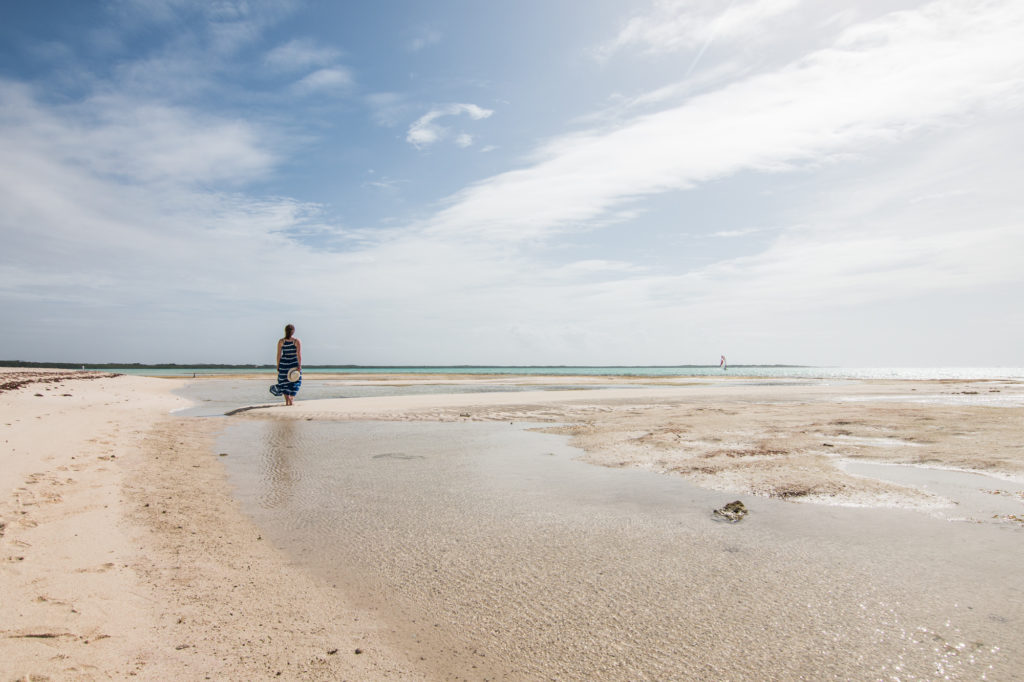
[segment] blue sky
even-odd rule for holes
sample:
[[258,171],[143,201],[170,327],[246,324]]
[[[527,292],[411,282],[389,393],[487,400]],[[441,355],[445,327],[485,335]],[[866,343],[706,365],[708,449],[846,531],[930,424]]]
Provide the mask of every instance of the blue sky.
[[0,339],[0,360],[269,363],[283,324],[295,323],[309,364],[715,364],[723,352],[732,362],[879,366],[1024,365],[1024,199],[1020,190],[1024,152],[1024,4],[1014,0],[831,2],[827,0],[414,2],[112,0],[107,2],[5,3],[0,13],[0,312],[10,324]]

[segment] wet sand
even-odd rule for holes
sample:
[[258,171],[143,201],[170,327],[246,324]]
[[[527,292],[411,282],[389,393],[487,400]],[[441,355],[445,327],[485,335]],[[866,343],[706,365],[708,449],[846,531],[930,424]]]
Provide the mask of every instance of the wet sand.
[[[240,496],[268,534],[314,574],[348,592],[390,624],[394,647],[412,653],[434,679],[1011,679],[1024,664],[1019,632],[1024,625],[1021,526],[1022,423],[1022,386],[1008,382],[756,382],[732,380],[639,388],[321,400],[239,413],[222,437]],[[927,468],[893,482],[844,470],[845,462],[899,462],[984,471],[982,501],[965,523],[954,497],[969,487],[925,488]],[[739,524],[716,523],[710,511],[739,496],[752,512]]]
[[623,377],[601,388],[489,393],[400,395],[386,398],[356,398],[301,401],[290,410],[276,405],[248,412],[239,418],[413,421],[493,421],[550,424],[551,432],[569,435],[586,461],[605,466],[639,468],[681,477],[707,488],[737,493],[834,504],[933,507],[938,501],[921,490],[846,474],[838,465],[844,458],[964,469],[1024,481],[1024,381],[801,381],[737,379],[655,381],[643,386],[620,387]]
[[912,511],[815,507],[764,498],[744,498],[751,514],[739,524],[717,523],[709,512],[734,498],[653,472],[601,468],[573,459],[578,453],[560,437],[500,423],[285,422],[246,422],[226,430],[219,443],[232,454],[227,463],[240,495],[268,536],[324,581],[336,585],[390,625],[392,646],[411,653],[433,679],[708,679],[985,679],[1010,679],[1024,658],[1019,639],[1022,592],[1020,530],[1002,525],[954,524]]

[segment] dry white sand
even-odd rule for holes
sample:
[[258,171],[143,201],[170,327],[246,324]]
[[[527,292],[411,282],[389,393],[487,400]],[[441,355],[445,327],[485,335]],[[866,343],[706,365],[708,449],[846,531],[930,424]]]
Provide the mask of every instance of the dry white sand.
[[169,392],[182,382],[135,377],[91,378],[86,373],[3,371],[0,384],[29,383],[0,392],[0,669],[2,680],[209,679],[320,679],[422,679],[384,644],[379,622],[344,603],[338,592],[318,584],[267,543],[231,497],[220,462],[211,452],[214,423],[174,417],[168,413],[187,404]]

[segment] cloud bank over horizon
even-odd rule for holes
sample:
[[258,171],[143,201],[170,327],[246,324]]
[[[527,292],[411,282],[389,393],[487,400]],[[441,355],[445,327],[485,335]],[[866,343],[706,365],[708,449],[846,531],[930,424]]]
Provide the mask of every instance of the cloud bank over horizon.
[[[537,33],[529,4],[513,15],[463,16],[446,3],[397,27],[376,13],[293,3],[171,3],[82,9],[66,26],[23,13],[9,24],[0,73],[0,231],[0,309],[18,331],[0,341],[1,359],[97,362],[266,362],[284,322],[295,322],[315,364],[714,364],[723,352],[734,362],[848,365],[1019,365],[1024,333],[1024,202],[1017,187],[1024,144],[1024,5],[1007,0],[862,3],[737,0],[729,4],[661,0],[640,11],[568,12],[564,24]],[[506,27],[503,42],[458,22]]]

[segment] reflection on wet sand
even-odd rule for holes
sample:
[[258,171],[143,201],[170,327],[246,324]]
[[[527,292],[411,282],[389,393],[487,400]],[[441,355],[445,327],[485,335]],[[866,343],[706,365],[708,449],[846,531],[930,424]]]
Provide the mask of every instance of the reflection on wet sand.
[[750,514],[739,524],[715,523],[711,511],[734,498],[652,472],[603,468],[580,463],[564,438],[499,423],[389,423],[252,420],[228,428],[221,446],[240,456],[225,459],[243,500],[274,542],[388,622],[395,642],[433,679],[935,679],[1009,679],[1024,663],[1019,634],[1024,621],[1024,580],[1017,569],[1024,557],[1017,527],[955,524],[910,511],[814,507],[761,498],[744,497]]
[[288,420],[270,422],[266,433],[260,444],[260,478],[265,481],[259,500],[260,505],[268,509],[273,509],[287,505],[292,498],[296,475],[292,461],[296,454],[296,423]]

